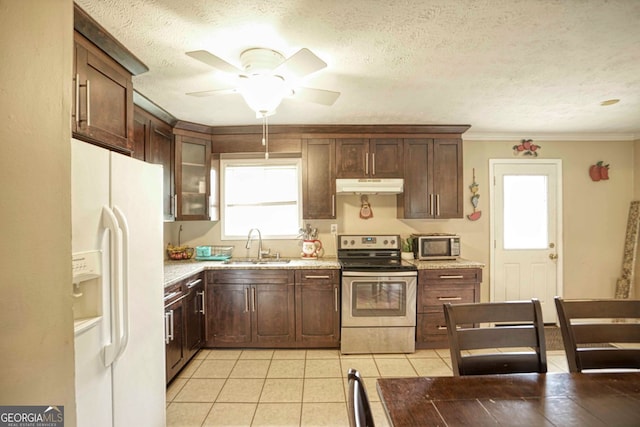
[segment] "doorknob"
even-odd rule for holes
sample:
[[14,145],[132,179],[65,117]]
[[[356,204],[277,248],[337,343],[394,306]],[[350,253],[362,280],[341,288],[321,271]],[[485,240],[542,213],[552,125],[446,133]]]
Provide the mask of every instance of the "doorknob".
[[558,255],[556,254],[549,254],[549,258],[552,260],[554,260],[558,258]]

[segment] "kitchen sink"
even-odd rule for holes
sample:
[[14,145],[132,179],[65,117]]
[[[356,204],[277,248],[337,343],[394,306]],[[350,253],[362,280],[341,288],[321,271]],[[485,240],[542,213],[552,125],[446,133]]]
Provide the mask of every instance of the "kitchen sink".
[[235,265],[283,265],[287,264],[291,261],[290,259],[276,258],[266,258],[261,260],[257,259],[230,259],[225,261],[224,264]]

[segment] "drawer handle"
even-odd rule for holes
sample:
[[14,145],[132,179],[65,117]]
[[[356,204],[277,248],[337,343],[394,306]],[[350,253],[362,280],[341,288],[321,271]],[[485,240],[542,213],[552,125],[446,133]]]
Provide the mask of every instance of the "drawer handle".
[[441,301],[458,301],[462,300],[462,297],[438,297],[438,300]]
[[440,275],[439,278],[442,279],[462,279],[465,277],[462,275]]
[[190,289],[195,286],[202,282],[202,279],[197,279],[195,280],[190,282],[186,285],[188,289]]
[[437,328],[439,330],[446,330],[447,328],[446,326],[438,325]]
[[328,275],[305,275],[305,279],[328,279],[331,277]]

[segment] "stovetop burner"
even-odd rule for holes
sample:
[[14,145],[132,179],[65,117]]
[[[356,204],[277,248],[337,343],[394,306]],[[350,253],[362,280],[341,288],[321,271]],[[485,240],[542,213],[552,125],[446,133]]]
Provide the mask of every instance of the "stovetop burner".
[[340,235],[338,239],[338,259],[344,271],[386,271],[409,270],[417,270],[416,266],[408,262],[403,262],[401,258],[400,235]]

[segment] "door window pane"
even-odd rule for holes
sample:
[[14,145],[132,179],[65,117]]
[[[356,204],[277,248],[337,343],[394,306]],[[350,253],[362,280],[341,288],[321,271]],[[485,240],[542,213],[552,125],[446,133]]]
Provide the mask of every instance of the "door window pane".
[[503,245],[504,249],[548,249],[548,218],[547,177],[538,175],[504,175],[504,214]]

